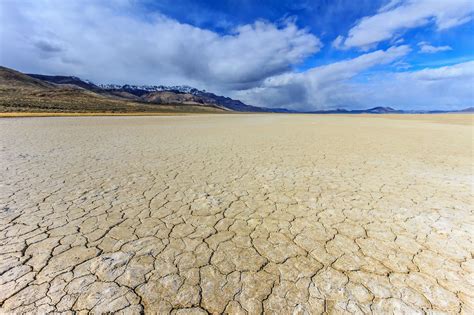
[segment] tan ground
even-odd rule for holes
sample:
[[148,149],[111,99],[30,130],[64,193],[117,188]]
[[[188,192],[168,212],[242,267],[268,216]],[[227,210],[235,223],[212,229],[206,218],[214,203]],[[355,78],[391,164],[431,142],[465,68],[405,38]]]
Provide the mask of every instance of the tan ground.
[[474,301],[473,125],[449,123],[450,117],[431,119],[366,117],[283,115],[203,115],[167,117],[100,117],[0,119],[0,312],[92,311],[98,313],[109,311],[191,314],[228,312],[234,314],[280,313],[284,314],[353,313],[417,313],[430,312],[472,314]]

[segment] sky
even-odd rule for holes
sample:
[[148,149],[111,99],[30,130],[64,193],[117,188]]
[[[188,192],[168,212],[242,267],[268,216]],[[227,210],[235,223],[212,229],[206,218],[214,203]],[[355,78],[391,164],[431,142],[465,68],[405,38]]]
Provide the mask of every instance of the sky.
[[474,1],[467,0],[219,0],[0,0],[0,64],[23,72],[56,75],[72,75],[98,83],[166,85],[188,85],[241,100],[250,105],[301,110],[356,109],[384,106],[408,110],[459,109],[474,106]]

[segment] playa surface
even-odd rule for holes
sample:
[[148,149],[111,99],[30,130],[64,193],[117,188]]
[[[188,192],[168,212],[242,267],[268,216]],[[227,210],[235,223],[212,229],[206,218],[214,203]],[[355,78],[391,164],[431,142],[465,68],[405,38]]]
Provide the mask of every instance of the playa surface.
[[0,120],[0,312],[92,311],[96,313],[120,311],[126,313],[149,312],[183,314],[217,313],[246,314],[271,313],[298,314],[341,313],[420,313],[431,310],[449,313],[473,313],[474,287],[473,128],[471,115],[338,116],[256,114],[252,115],[207,115],[164,117],[89,117],[13,118]]

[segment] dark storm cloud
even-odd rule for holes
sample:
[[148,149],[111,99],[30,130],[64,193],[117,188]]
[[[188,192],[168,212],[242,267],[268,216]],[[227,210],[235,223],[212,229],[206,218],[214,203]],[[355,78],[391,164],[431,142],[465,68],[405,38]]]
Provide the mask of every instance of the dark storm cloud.
[[60,52],[63,50],[59,45],[43,40],[39,40],[35,42],[34,45],[36,47],[43,52],[48,53],[55,53]]

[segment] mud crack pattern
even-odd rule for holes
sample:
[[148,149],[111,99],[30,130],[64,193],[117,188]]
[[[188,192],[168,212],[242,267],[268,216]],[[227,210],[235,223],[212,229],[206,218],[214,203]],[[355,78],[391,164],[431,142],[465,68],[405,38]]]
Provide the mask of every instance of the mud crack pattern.
[[474,222],[473,215],[472,126],[359,117],[268,115],[201,115],[177,117],[118,117],[6,119],[0,121],[0,308],[1,312],[155,313],[187,314],[226,313],[234,314],[407,313],[473,313],[474,278],[473,241]]

